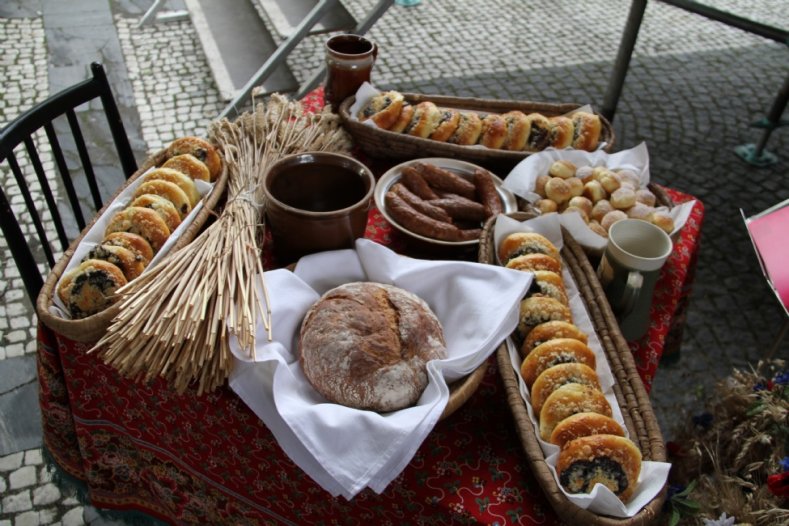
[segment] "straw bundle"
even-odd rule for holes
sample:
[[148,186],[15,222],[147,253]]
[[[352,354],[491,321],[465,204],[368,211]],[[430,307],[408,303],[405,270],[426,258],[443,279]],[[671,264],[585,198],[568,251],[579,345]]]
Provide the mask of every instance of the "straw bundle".
[[350,147],[349,137],[340,126],[339,118],[327,111],[317,114],[306,114],[299,103],[275,94],[267,103],[258,105],[254,112],[242,114],[236,121],[221,120],[212,124],[210,134],[212,141],[220,146],[228,169],[227,202],[216,221],[182,250],[172,253],[159,264],[120,290],[120,311],[92,351],[101,352],[102,359],[125,376],[146,381],[158,376],[164,377],[180,394],[194,381],[199,394],[210,391],[224,383],[233,365],[229,343],[231,335],[236,338],[240,348],[253,356],[259,322],[271,340],[271,316],[260,257],[265,206],[261,183],[270,165],[286,155],[306,151],[329,151],[347,153]]

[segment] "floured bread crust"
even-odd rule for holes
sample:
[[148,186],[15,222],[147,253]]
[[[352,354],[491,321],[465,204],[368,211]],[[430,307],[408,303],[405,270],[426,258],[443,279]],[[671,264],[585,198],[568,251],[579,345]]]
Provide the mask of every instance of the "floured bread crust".
[[428,361],[447,357],[441,324],[425,302],[413,294],[393,286],[369,282],[356,282],[343,285],[329,291],[311,307],[302,323],[299,341],[299,358],[305,375],[313,387],[329,401],[351,407],[381,412],[398,410],[415,404],[428,384],[426,365]]

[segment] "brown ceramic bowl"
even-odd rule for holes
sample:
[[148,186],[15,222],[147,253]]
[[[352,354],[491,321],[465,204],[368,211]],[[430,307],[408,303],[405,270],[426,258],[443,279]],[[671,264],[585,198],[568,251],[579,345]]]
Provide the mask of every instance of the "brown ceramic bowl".
[[373,173],[362,163],[348,156],[323,152],[306,152],[285,157],[272,166],[264,179],[267,226],[271,229],[273,240],[273,249],[281,264],[290,263],[305,255],[317,252],[354,247],[354,240],[364,235],[375,184]]

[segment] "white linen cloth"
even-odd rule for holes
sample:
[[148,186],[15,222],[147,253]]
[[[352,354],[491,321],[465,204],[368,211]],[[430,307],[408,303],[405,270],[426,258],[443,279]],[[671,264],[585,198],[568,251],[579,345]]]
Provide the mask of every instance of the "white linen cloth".
[[[467,375],[483,363],[517,326],[519,302],[530,286],[532,275],[492,265],[454,261],[426,261],[401,256],[371,240],[359,239],[354,250],[331,251],[302,257],[293,273],[283,270],[267,271],[264,276],[272,308],[273,342],[268,342],[264,329],[259,326],[254,359],[230,340],[236,361],[229,385],[239,396],[267,425],[291,459],[329,493],[350,499],[367,486],[380,494],[406,466],[440,417],[449,398],[448,384]],[[428,362],[429,385],[415,406],[385,414],[359,410],[328,402],[308,383],[298,362],[297,343],[301,321],[308,308],[331,288],[353,281],[369,281],[390,284],[412,292],[427,302],[442,323],[449,358]]]

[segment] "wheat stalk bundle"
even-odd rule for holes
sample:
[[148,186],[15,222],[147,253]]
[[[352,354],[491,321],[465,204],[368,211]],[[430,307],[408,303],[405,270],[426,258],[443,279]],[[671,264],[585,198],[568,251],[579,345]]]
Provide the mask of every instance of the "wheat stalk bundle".
[[146,381],[161,375],[181,394],[195,381],[198,394],[211,391],[224,383],[232,367],[231,336],[237,339],[239,348],[253,356],[259,321],[269,340],[272,336],[271,315],[260,256],[263,243],[262,229],[265,207],[261,184],[269,167],[283,156],[306,151],[328,151],[348,153],[351,139],[340,125],[339,118],[326,110],[316,114],[305,113],[300,103],[275,94],[270,100],[232,122],[225,119],[213,123],[209,131],[211,140],[220,146],[228,170],[227,201],[216,220],[187,246],[169,255],[156,266],[118,291],[120,311],[102,338],[90,352],[99,352],[104,361],[125,376]]

